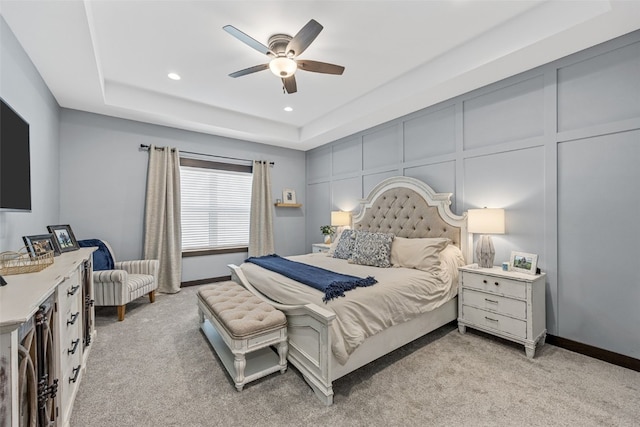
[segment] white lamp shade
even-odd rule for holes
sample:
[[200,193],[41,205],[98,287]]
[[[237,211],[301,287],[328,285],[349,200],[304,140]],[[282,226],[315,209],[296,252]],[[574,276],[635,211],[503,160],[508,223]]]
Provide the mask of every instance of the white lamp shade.
[[285,78],[289,77],[294,74],[297,69],[297,63],[293,60],[287,57],[277,57],[269,62],[269,67],[273,74],[279,77]]
[[350,212],[342,211],[332,211],[331,214],[331,225],[334,226],[350,226],[351,222],[351,216]]
[[504,209],[488,208],[484,208],[482,209],[468,209],[468,230],[470,233],[491,234],[505,234],[505,213]]

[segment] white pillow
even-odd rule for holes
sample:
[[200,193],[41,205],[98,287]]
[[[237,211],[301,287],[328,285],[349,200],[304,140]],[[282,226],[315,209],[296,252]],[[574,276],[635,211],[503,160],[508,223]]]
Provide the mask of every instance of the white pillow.
[[466,264],[461,250],[456,245],[450,244],[440,252],[441,269],[445,277],[450,277],[453,281],[455,287],[457,285],[458,275],[459,274],[458,267],[464,266]]
[[425,271],[430,271],[437,272],[440,268],[440,254],[449,244],[451,240],[447,238],[408,238],[396,237],[391,246],[391,264],[395,267],[413,268]]
[[339,227],[333,239],[329,249],[327,253],[327,256],[333,257],[336,247],[337,246],[343,231],[344,231],[344,228],[340,227]]

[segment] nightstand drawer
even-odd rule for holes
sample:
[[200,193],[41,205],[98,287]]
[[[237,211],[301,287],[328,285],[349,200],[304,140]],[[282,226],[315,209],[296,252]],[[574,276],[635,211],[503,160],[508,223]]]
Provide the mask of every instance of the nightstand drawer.
[[472,324],[476,325],[480,328],[487,328],[492,329],[512,335],[521,338],[527,338],[525,321],[515,319],[495,313],[479,309],[474,307],[463,305],[463,318],[473,326]]
[[524,283],[514,280],[480,274],[470,273],[463,270],[462,277],[462,285],[466,288],[473,288],[481,290],[518,298],[522,299],[526,299],[526,291]]
[[526,318],[526,302],[492,294],[485,293],[474,290],[463,288],[462,293],[463,304],[468,305],[519,318],[525,320]]

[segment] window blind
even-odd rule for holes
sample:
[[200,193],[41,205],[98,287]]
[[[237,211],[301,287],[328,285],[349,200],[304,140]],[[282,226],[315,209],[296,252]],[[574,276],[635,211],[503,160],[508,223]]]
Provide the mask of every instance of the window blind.
[[[231,170],[217,169],[222,165],[214,162],[187,162],[181,161],[181,205],[182,227],[182,247],[184,251],[219,249],[248,246],[249,240],[249,234],[252,176],[250,167],[239,167],[235,165],[228,165]],[[184,163],[198,164],[196,166],[188,166]],[[244,169],[244,172],[237,169]]]

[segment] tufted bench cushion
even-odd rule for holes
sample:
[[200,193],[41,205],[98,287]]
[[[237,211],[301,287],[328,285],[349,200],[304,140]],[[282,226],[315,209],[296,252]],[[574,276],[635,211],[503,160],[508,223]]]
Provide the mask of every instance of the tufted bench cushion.
[[[285,373],[287,366],[287,319],[283,313],[254,295],[244,287],[232,281],[228,281],[202,287],[198,292],[199,325],[234,381],[237,390],[241,391],[246,383],[278,371]],[[269,347],[277,347],[277,356]]]
[[229,281],[205,287],[199,290],[199,296],[210,308],[212,312],[222,324],[233,339],[242,339],[258,333],[286,326],[286,318],[284,314],[267,303],[263,301],[235,282]]

